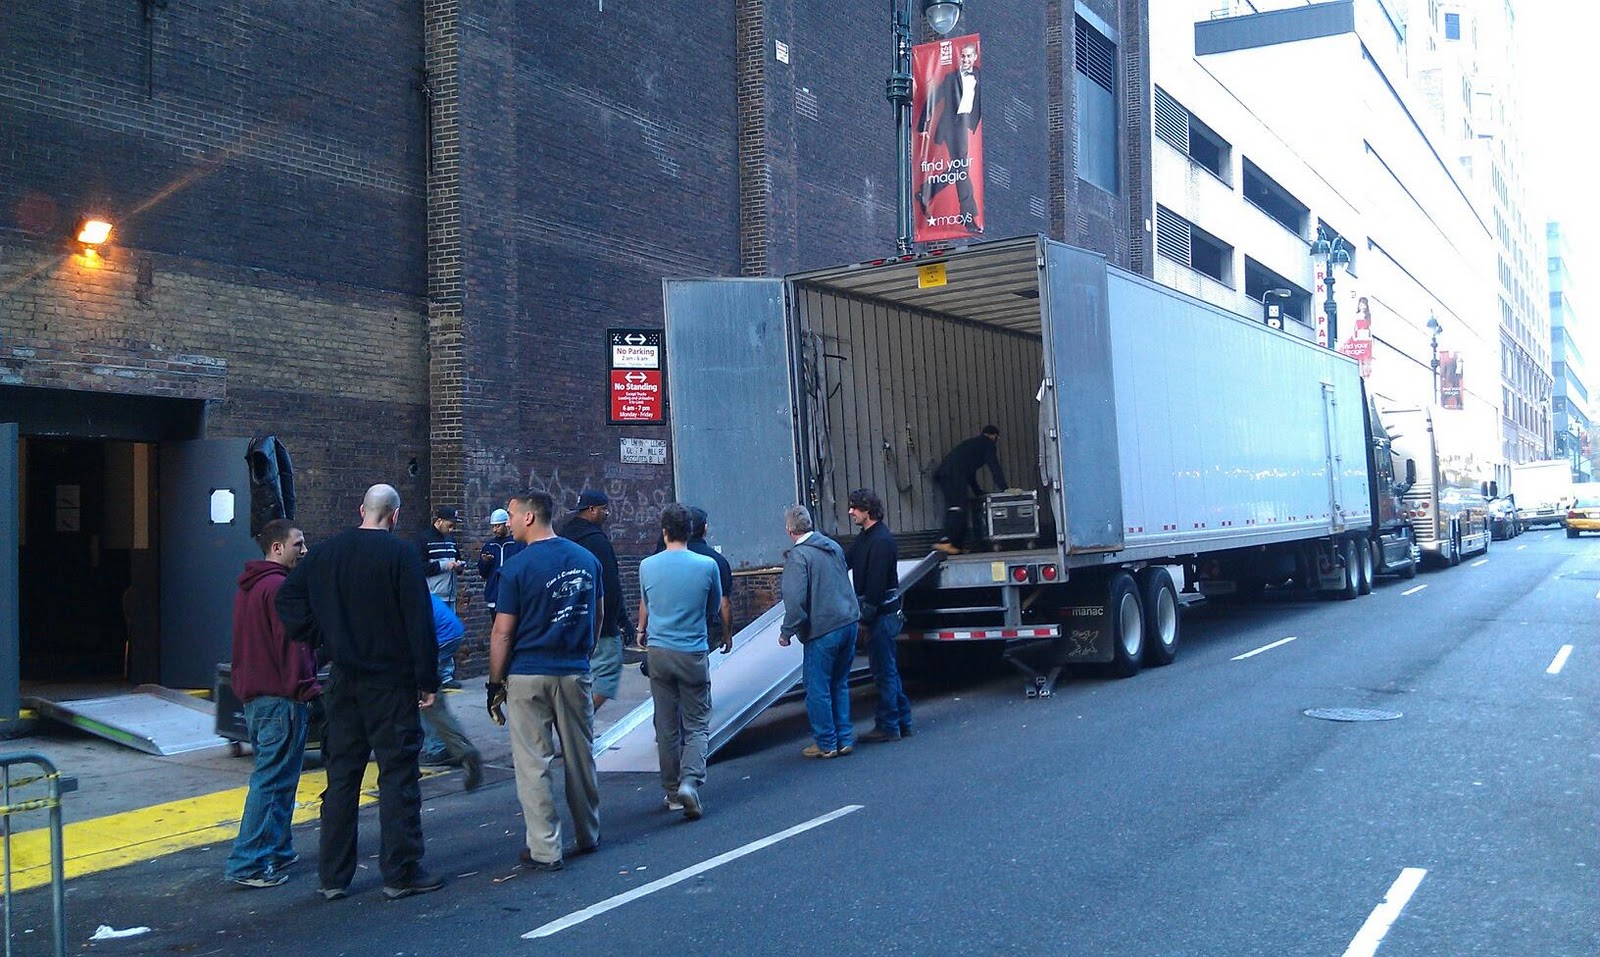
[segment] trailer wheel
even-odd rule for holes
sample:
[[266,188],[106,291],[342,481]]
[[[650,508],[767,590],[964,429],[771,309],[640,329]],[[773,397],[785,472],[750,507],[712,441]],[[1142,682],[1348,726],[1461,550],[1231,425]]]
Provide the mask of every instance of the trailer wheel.
[[1360,596],[1357,549],[1354,540],[1347,538],[1339,544],[1339,553],[1343,566],[1343,584],[1336,593],[1341,600],[1352,600]]
[[1176,588],[1169,572],[1164,567],[1152,566],[1140,570],[1136,577],[1141,604],[1144,626],[1144,663],[1150,666],[1164,666],[1170,664],[1177,656],[1180,634],[1180,624]]
[[1133,576],[1124,571],[1115,573],[1109,580],[1107,589],[1106,616],[1111,633],[1114,657],[1108,669],[1112,677],[1127,678],[1136,675],[1141,667],[1145,642],[1143,617],[1139,595]]
[[1359,581],[1359,592],[1362,596],[1371,594],[1375,575],[1375,561],[1373,557],[1373,544],[1365,539],[1357,542]]

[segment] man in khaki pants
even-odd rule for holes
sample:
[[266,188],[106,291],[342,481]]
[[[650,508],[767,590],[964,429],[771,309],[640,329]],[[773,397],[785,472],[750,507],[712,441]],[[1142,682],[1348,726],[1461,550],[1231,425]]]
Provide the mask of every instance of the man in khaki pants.
[[599,561],[586,549],[556,534],[550,525],[554,502],[545,492],[529,492],[513,497],[508,504],[512,535],[525,546],[502,570],[491,637],[487,702],[490,715],[500,725],[509,720],[517,791],[525,821],[525,844],[519,855],[520,863],[532,869],[554,871],[564,866],[561,826],[550,784],[550,766],[554,756],[552,731],[562,740],[567,802],[580,855],[596,850],[599,842],[598,790],[592,753],[593,713],[589,660],[602,620],[602,572]]

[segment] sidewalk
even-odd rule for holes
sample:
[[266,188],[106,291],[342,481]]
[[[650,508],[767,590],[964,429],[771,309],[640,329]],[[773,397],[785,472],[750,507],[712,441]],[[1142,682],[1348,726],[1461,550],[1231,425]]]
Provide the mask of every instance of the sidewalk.
[[[253,765],[249,754],[234,758],[226,746],[167,757],[152,756],[53,722],[42,721],[32,735],[0,742],[0,752],[35,751],[52,760],[63,775],[77,778],[78,790],[63,797],[64,849],[68,878],[158,857],[182,849],[233,840]],[[507,729],[493,724],[485,708],[485,678],[464,679],[462,690],[446,693],[449,706],[483,756],[490,780],[511,775],[510,744]],[[15,816],[12,864],[14,886],[18,889],[49,883],[47,811],[31,811]],[[636,665],[625,665],[618,698],[607,702],[595,717],[596,736],[649,697],[649,684]],[[295,815],[296,824],[316,819],[324,779],[313,752],[308,752]],[[425,768],[424,794],[457,785],[462,773],[456,768]],[[34,789],[14,795],[14,800],[39,796]]]

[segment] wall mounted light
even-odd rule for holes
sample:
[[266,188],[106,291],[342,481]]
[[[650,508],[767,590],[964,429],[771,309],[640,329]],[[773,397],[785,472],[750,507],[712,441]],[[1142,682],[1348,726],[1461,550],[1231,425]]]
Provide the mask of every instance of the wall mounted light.
[[107,241],[113,229],[112,224],[106,220],[92,217],[84,219],[80,222],[76,240],[88,247],[98,247]]

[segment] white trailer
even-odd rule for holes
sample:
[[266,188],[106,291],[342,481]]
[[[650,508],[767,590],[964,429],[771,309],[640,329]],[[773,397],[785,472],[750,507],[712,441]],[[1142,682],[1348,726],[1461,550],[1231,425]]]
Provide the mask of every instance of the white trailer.
[[1573,493],[1573,480],[1571,464],[1566,460],[1561,459],[1515,464],[1511,467],[1511,492],[1516,496],[1518,516],[1524,527],[1545,524],[1565,524],[1566,507]]
[[1394,482],[1386,435],[1372,422],[1357,366],[1346,357],[1109,266],[1096,254],[1033,237],[977,245],[940,256],[875,262],[767,280],[668,280],[665,285],[669,401],[678,497],[715,505],[725,556],[744,569],[779,565],[788,542],[781,525],[782,506],[797,501],[811,505],[820,531],[840,538],[854,534],[844,508],[850,489],[879,490],[904,555],[926,554],[941,526],[945,506],[931,474],[944,453],[988,423],[998,425],[1004,470],[1038,495],[1041,520],[1037,540],[1001,542],[933,564],[905,597],[908,642],[1005,641],[1046,694],[1063,664],[1103,663],[1122,676],[1173,660],[1179,644],[1178,595],[1166,566],[1182,565],[1193,589],[1246,592],[1289,583],[1355,597],[1369,590],[1376,570],[1414,573],[1413,548],[1397,507],[1379,508],[1382,476]]

